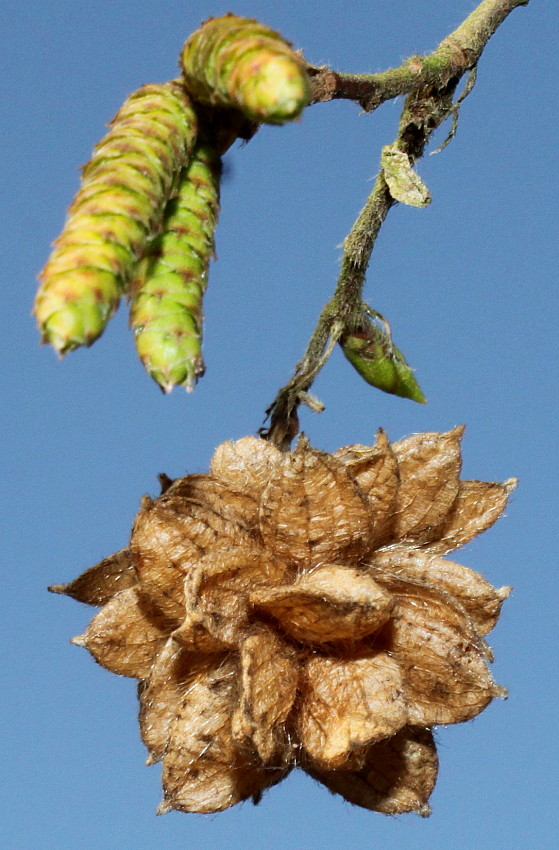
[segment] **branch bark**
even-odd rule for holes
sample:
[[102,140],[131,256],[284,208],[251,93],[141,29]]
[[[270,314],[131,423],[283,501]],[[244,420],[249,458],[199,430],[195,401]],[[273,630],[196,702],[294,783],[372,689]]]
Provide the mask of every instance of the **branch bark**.
[[504,20],[516,7],[528,5],[529,0],[484,0],[454,32],[444,39],[435,51],[427,56],[412,56],[400,66],[375,74],[347,74],[335,71],[327,67],[308,66],[312,87],[312,103],[325,102],[335,99],[352,99],[367,112],[372,112],[385,101],[406,94],[415,89],[436,84],[458,74],[462,75],[468,69],[475,66],[489,39]]
[[[459,103],[452,102],[455,90],[464,75],[470,73],[472,83],[479,58],[491,37],[505,19],[516,7],[528,5],[529,0],[483,0],[455,31],[445,38],[432,54],[423,57],[413,56],[397,68],[373,75],[340,74],[329,69],[308,67],[312,78],[314,103],[340,98],[354,100],[367,111],[372,111],[385,101],[407,93],[393,147],[407,155],[412,164],[422,156],[431,135],[451,114],[455,117]],[[323,309],[303,357],[296,365],[293,377],[278,393],[265,414],[271,425],[260,430],[260,435],[286,451],[299,430],[298,409],[300,403],[308,403],[308,390],[343,334],[357,328],[363,313],[362,291],[368,265],[379,231],[391,208],[395,203],[381,170],[363,208],[344,242],[340,273],[335,291]],[[473,86],[467,84],[466,93]],[[448,138],[454,134],[454,125]]]

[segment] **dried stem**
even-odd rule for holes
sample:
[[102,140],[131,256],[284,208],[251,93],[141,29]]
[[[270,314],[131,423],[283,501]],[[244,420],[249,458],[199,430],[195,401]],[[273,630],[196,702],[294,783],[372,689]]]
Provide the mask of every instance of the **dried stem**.
[[[529,0],[483,0],[461,25],[442,42],[433,53],[426,57],[413,56],[397,68],[373,75],[340,74],[327,68],[309,68],[313,84],[313,103],[322,102],[337,98],[353,99],[367,111],[372,111],[385,101],[403,94],[407,95],[401,116],[397,135],[393,145],[408,156],[412,163],[422,156],[431,135],[451,114],[455,119],[459,103],[472,88],[478,61],[486,44],[503,21],[516,7],[528,4]],[[362,293],[366,272],[379,230],[394,202],[381,170],[366,202],[344,243],[340,274],[334,294],[323,309],[303,357],[296,365],[293,377],[279,392],[266,412],[271,426],[260,431],[261,435],[282,449],[287,450],[299,429],[297,410],[300,403],[308,403],[307,392],[344,332],[350,331],[358,325],[363,312]],[[453,95],[462,77],[469,72],[470,76],[465,92],[457,103],[453,103]],[[454,120],[451,137],[456,130]]]

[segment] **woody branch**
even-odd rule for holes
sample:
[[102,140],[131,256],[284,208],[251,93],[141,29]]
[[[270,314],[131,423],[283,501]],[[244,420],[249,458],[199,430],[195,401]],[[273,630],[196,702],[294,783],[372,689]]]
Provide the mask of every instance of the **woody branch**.
[[[432,134],[458,108],[452,98],[464,74],[473,75],[486,44],[504,20],[516,7],[528,5],[529,0],[484,0],[429,56],[413,56],[397,68],[370,75],[341,74],[326,68],[309,67],[313,89],[313,104],[339,98],[353,100],[369,113],[385,101],[403,94],[407,95],[393,146],[407,155],[412,163],[421,157]],[[361,212],[344,241],[340,273],[334,293],[323,309],[303,357],[296,365],[293,377],[278,393],[266,413],[270,421],[269,427],[261,430],[261,435],[283,449],[288,449],[299,428],[297,409],[302,401],[317,409],[321,406],[309,399],[308,391],[344,332],[355,327],[363,310],[362,292],[367,268],[380,229],[394,202],[381,170]]]

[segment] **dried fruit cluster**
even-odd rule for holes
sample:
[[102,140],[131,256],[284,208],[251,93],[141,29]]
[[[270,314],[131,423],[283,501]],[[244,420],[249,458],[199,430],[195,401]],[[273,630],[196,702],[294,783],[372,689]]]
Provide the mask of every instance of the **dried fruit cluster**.
[[280,124],[298,117],[309,101],[309,86],[303,61],[278,34],[258,22],[231,15],[209,20],[188,40],[182,53],[183,76],[163,85],[146,85],[130,96],[111,123],[110,131],[94,149],[92,160],[84,167],[82,185],[69,209],[67,222],[41,275],[35,310],[42,338],[62,354],[97,340],[125,292],[133,292],[132,320],[138,352],[149,373],[166,392],[179,383],[190,389],[203,370],[201,355],[201,297],[204,290],[218,212],[218,157],[251,122]]
[[101,562],[70,584],[51,588],[102,609],[76,643],[85,646],[99,663],[115,673],[140,679],[140,729],[152,762],[163,760],[164,801],[158,811],[216,812],[261,793],[297,766],[354,804],[389,814],[413,811],[428,815],[428,800],[436,781],[438,760],[431,727],[470,720],[505,691],[495,683],[487,666],[492,654],[483,637],[494,627],[510,588],[495,589],[477,573],[444,557],[489,527],[501,515],[513,485],[460,480],[462,428],[445,433],[420,434],[390,445],[381,431],[374,446],[351,445],[328,455],[311,447],[304,437],[292,453],[283,453],[265,441],[249,437],[217,447],[209,473],[164,481],[160,498],[143,500],[128,548]]

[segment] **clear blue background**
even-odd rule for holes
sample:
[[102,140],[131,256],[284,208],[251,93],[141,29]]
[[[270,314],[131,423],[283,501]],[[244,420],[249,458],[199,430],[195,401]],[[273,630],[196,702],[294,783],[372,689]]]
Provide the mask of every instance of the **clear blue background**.
[[[157,493],[156,474],[205,470],[215,444],[256,431],[277,389],[288,379],[336,279],[342,241],[373,183],[381,146],[393,140],[402,101],[387,104],[370,116],[345,101],[313,106],[295,126],[262,129],[251,142],[230,152],[215,262],[205,303],[207,375],[192,394],[162,395],[137,361],[123,308],[93,348],[73,353],[60,363],[48,347],[40,347],[31,311],[36,279],[78,184],[78,171],[123,99],[142,83],[175,77],[180,44],[206,17],[232,8],[219,0],[114,0],[110,2],[4,0],[2,16],[2,273],[3,487],[2,689],[3,846],[10,850],[161,850],[166,848],[292,850],[408,850],[534,850],[557,847],[557,604],[557,207],[556,152],[558,7],[535,0],[514,12],[493,38],[480,63],[478,85],[464,105],[457,137],[441,155],[425,158],[418,168],[431,189],[434,203],[425,210],[396,207],[382,231],[368,276],[367,299],[391,320],[396,341],[411,361],[430,403],[424,407],[367,388],[337,351],[313,388],[328,407],[321,416],[304,411],[302,424],[316,446],[330,451],[346,443],[371,441],[379,425],[393,438],[465,423],[464,476],[489,480],[521,478],[504,520],[459,555],[495,583],[516,588],[492,637],[496,679],[510,688],[510,700],[493,703],[474,723],[438,730],[441,769],[429,821],[410,815],[392,819],[354,808],[297,772],[267,795],[259,807],[246,804],[216,816],[153,815],[160,796],[159,767],[146,768],[137,729],[135,682],[108,674],[67,639],[83,630],[92,610],[45,591],[48,584],[67,580],[125,544],[142,493]],[[308,60],[348,71],[371,72],[399,64],[408,54],[431,51],[474,7],[473,0],[284,0],[279,3],[237,1],[234,12],[260,18],[302,47]]]

